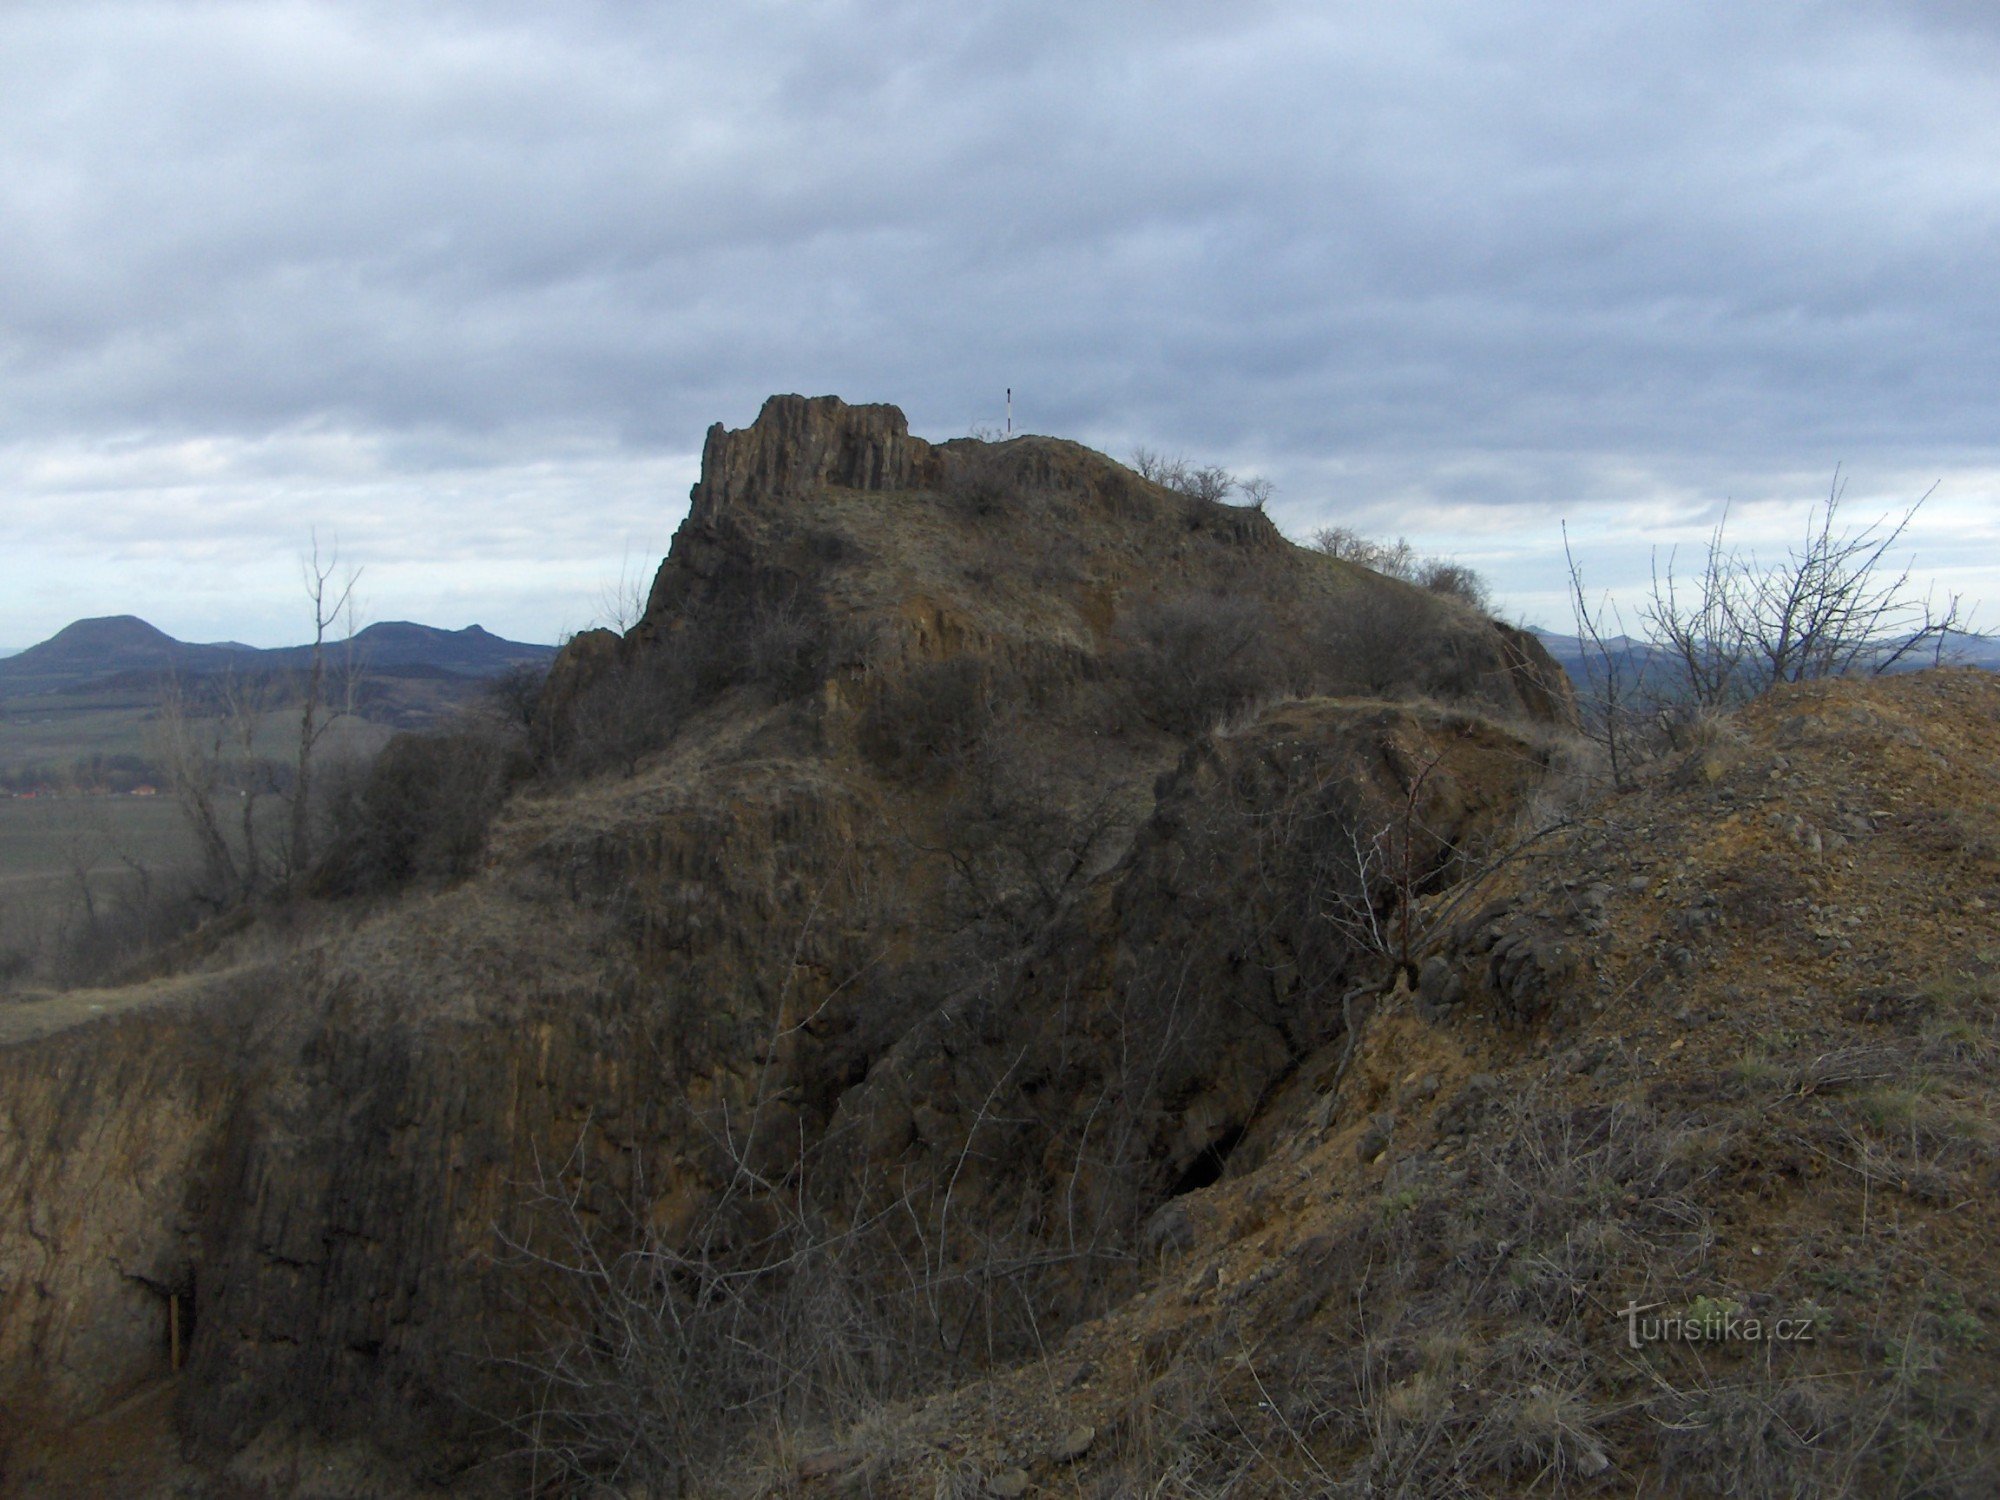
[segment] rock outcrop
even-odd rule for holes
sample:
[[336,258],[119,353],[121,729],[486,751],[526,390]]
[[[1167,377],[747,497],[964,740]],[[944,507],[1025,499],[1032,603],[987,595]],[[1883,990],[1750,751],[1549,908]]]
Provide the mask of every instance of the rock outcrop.
[[936,450],[924,440],[911,437],[904,414],[891,404],[850,405],[831,395],[816,398],[782,395],[769,398],[751,428],[732,432],[717,422],[706,433],[700,480],[692,492],[690,517],[700,525],[716,525],[738,504],[797,500],[827,486],[875,491],[933,489],[941,473]]

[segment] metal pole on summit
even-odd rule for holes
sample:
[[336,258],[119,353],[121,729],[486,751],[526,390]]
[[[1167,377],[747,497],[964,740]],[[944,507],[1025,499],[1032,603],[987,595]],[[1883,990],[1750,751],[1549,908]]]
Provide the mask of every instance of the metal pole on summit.
[[1006,435],[1011,438],[1011,386],[1006,391]]

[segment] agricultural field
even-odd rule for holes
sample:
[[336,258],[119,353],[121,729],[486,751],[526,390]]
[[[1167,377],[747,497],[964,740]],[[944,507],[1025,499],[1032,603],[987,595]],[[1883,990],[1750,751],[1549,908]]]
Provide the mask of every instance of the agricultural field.
[[[156,700],[150,695],[108,692],[51,695],[0,702],[0,788],[60,790],[90,780],[89,766],[113,761],[145,763],[138,778],[165,787],[163,727]],[[249,753],[256,758],[289,763],[296,755],[300,711],[292,706],[272,709],[258,716]],[[394,733],[394,726],[371,718],[342,716],[334,720],[321,743],[321,754],[371,756]],[[200,721],[192,736],[198,741],[213,737],[214,721]]]
[[[199,856],[197,840],[174,796],[175,766],[194,767],[213,790],[226,839],[241,840],[241,814],[227,804],[246,792],[257,799],[258,843],[268,857],[283,841],[284,801],[296,770],[305,679],[294,664],[175,677],[154,667],[107,671],[101,650],[63,659],[35,678],[0,680],[0,994],[77,980],[76,959],[86,948],[100,955],[152,940]],[[369,762],[398,731],[432,729],[480,702],[489,680],[423,659],[423,654],[530,661],[547,648],[513,645],[479,632],[443,632],[398,625],[386,645],[419,654],[330,687],[325,702],[349,708],[321,724],[314,753],[316,773]],[[118,634],[170,642],[139,621],[82,622]]]
[[0,701],[0,773],[46,767],[55,772],[89,756],[131,756],[154,759],[158,748],[157,693],[106,690],[98,693],[64,693]]
[[131,891],[144,874],[157,877],[185,867],[194,857],[194,844],[177,806],[169,796],[70,796],[0,797],[0,988],[48,951],[83,914],[86,883],[91,901],[108,904]]
[[[174,795],[155,705],[108,693],[15,700],[0,717],[0,992],[41,972],[93,912],[102,917],[149,881],[170,883],[193,867],[199,851]],[[288,769],[297,752],[298,711],[274,708],[256,719],[247,753],[222,733],[224,777],[251,759]],[[386,725],[346,715],[329,724],[316,755],[316,764],[371,758],[394,732]],[[189,723],[189,738],[204,750],[212,749],[221,725],[210,719]],[[258,821],[282,816],[280,800],[267,797]],[[151,795],[134,795],[133,788],[152,788]]]

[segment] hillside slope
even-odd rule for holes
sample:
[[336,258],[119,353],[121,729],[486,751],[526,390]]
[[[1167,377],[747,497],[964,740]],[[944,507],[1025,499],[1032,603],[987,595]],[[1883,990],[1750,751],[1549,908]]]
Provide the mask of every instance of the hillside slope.
[[[1423,1493],[1633,1483],[1772,1447],[1763,1409],[1806,1432],[1784,1391],[1667,1382],[1695,1404],[1672,1410],[1596,1319],[1606,1298],[1783,1297],[1815,1204],[1830,1204],[1858,1280],[1823,1289],[1836,1365],[1800,1374],[1826,1425],[1788,1473],[1879,1478],[1859,1439],[1893,1433],[1900,1473],[1947,1490],[1984,1474],[1987,1285],[1962,1247],[1991,1229],[1991,799],[1959,805],[1994,753],[1991,679],[1946,674],[1773,701],[1641,794],[1567,827],[1568,686],[1531,639],[1415,589],[1289,545],[1259,513],[1189,500],[1062,441],[924,444],[892,408],[775,397],[749,430],[711,432],[691,510],[633,631],[580,637],[555,667],[541,712],[546,771],[508,805],[475,876],[313,922],[287,945],[253,925],[158,996],[106,996],[103,1020],[6,1044],[0,1199],[29,1209],[0,1221],[0,1394],[16,1492],[57,1471],[71,1423],[169,1383],[177,1429],[202,1472],[289,1493],[575,1489],[886,1493],[1314,1493],[1373,1476]],[[190,1092],[136,1084],[186,1051]]]
[[[2000,826],[2000,682],[1964,669],[1788,689],[1744,711],[1642,789],[1554,839],[1451,927],[1421,985],[1369,1013],[1346,1070],[1304,1068],[1253,1127],[1259,1164],[1175,1202],[1141,1292],[1041,1361],[815,1440],[806,1467],[884,1495],[932,1495],[940,1483],[1080,1494],[1991,1494],[2000,1479],[2000,1290],[1990,1253],[2000,1234]],[[796,1457],[767,1457],[760,1479],[782,1493]]]
[[217,671],[235,662],[243,648],[184,644],[133,615],[86,619],[73,622],[46,640],[0,660],[0,691],[10,696],[44,693],[124,672]]

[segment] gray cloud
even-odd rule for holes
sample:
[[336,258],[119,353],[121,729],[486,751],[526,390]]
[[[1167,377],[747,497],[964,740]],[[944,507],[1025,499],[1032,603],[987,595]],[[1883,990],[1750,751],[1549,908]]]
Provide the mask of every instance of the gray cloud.
[[[0,562],[0,639],[18,645],[106,602],[164,615],[120,559],[169,548],[192,570],[262,566],[296,548],[307,518],[341,519],[382,570],[429,555],[433,589],[386,605],[395,614],[478,601],[531,634],[557,629],[576,575],[669,528],[706,423],[742,423],[777,388],[896,400],[937,436],[993,419],[1010,383],[1028,424],[1120,450],[1144,441],[1268,472],[1301,524],[1332,509],[1428,518],[1476,538],[1482,517],[1593,515],[1629,554],[1663,495],[1692,510],[1726,493],[1774,495],[1840,460],[1887,489],[1928,468],[1965,504],[1994,497],[2000,218],[2000,108],[1989,85],[2000,24],[1975,4],[1565,7],[1546,0],[1448,4],[740,4],[219,5],[152,3],[9,7],[0,34],[0,475],[13,561]],[[289,571],[265,585],[215,586],[258,616],[232,633],[285,635]]]

